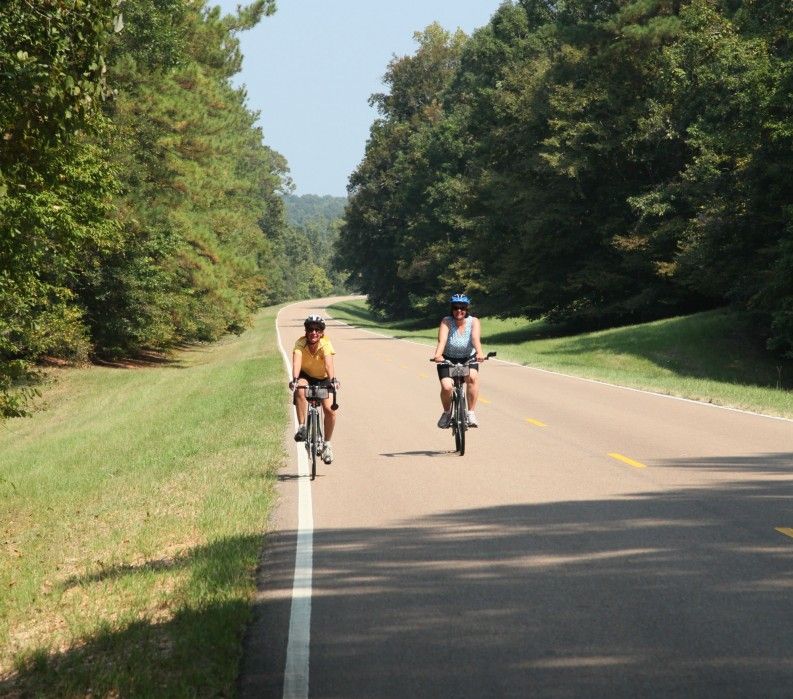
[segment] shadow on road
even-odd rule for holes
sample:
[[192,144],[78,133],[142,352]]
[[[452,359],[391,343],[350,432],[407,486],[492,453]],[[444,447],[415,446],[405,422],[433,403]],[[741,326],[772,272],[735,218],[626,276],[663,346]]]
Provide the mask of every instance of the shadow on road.
[[411,451],[385,453],[381,453],[380,456],[391,457],[424,456],[434,457],[441,456],[446,456],[450,454],[456,454],[456,452],[449,450],[417,450]]
[[[314,533],[314,593],[312,611],[311,696],[366,697],[640,697],[790,696],[793,672],[789,651],[793,636],[793,541],[774,530],[774,526],[793,526],[793,481],[777,479],[793,467],[793,452],[760,457],[668,462],[660,466],[734,470],[753,479],[728,481],[718,488],[697,488],[603,500],[521,504],[446,512],[388,529],[319,530]],[[286,592],[293,582],[287,575],[269,583]]]
[[[351,528],[315,531],[311,647],[311,695],[347,697],[656,697],[789,696],[793,681],[793,541],[774,530],[775,526],[793,526],[793,487],[793,452],[761,456],[668,461],[654,465],[667,468],[709,468],[737,474],[720,485],[599,500],[562,499],[552,503],[525,503],[444,512],[384,529]],[[64,652],[34,652],[13,677],[0,680],[0,695],[7,696],[103,696],[219,696],[223,689],[206,687],[201,672],[182,673],[188,655],[200,654],[206,667],[239,641],[239,623],[249,615],[249,604],[233,594],[233,584],[214,563],[250,543],[251,537],[229,538],[170,559],[120,567],[67,581],[70,586],[89,586],[110,578],[120,585],[130,576],[156,576],[174,566],[190,566],[195,582],[213,590],[229,588],[229,602],[198,609],[183,609],[164,621],[138,621],[85,638]],[[268,601],[254,604],[256,619],[288,620],[295,532],[285,532],[272,538],[265,561]],[[248,646],[240,695],[279,696],[283,656],[269,657],[255,638]],[[264,632],[282,634],[274,621]]]

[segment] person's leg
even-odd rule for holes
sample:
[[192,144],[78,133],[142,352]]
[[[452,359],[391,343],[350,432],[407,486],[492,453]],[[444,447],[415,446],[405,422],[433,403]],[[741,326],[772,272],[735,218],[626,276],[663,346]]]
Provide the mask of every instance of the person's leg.
[[453,389],[453,380],[448,377],[441,379],[440,383],[441,383],[440,397],[443,409],[446,413],[450,412]]
[[451,421],[451,416],[453,388],[453,381],[449,376],[440,378],[441,386],[440,396],[443,408],[443,412],[437,423],[438,428],[448,428]]
[[467,384],[467,394],[468,410],[472,411],[475,409],[479,393],[478,371],[475,369],[471,369],[469,375],[466,380]]
[[331,407],[333,400],[331,396],[323,401],[324,423],[324,438],[326,442],[332,441],[331,440],[334,429],[336,420],[336,412],[331,409]]
[[[305,423],[307,411],[307,401],[305,395],[305,390],[301,389],[295,391],[295,404],[299,426]],[[308,386],[308,381],[303,378],[299,378],[297,384],[299,386]]]
[[[295,391],[295,405],[298,421],[298,429],[294,437],[295,441],[305,441],[306,437],[306,431],[305,424],[308,406],[306,397],[305,390],[299,389]],[[308,380],[301,376],[298,380],[297,386],[308,386]]]

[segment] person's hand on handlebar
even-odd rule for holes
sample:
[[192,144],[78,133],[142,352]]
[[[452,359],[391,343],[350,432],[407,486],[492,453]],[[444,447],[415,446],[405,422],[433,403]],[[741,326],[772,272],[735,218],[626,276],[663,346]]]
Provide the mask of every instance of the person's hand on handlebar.
[[297,385],[298,377],[294,377],[289,383],[289,387],[290,391],[294,391]]
[[444,355],[440,354],[434,356],[431,361],[433,361],[437,363],[441,363],[445,361],[443,356]]
[[340,381],[335,377],[330,379],[330,382],[332,386],[336,389],[340,388]]

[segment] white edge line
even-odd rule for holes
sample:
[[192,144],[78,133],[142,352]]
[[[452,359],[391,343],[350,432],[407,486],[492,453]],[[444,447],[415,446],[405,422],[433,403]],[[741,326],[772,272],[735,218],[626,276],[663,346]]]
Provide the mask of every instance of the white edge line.
[[[313,572],[313,508],[306,453],[300,444],[296,444],[298,471],[298,524],[293,585],[284,678],[283,698],[288,699],[304,699],[308,698],[309,674],[310,630]],[[283,357],[287,373],[291,377],[291,365],[287,354],[284,349],[278,323],[280,313],[290,306],[286,306],[278,311],[275,322],[278,345]],[[293,412],[293,425],[297,429],[297,416]]]
[[[541,368],[500,359],[494,359],[493,361],[529,370],[555,375],[577,380],[606,386],[622,390],[641,393],[667,399],[685,402],[701,406],[785,422],[793,422],[790,418],[765,414],[742,409],[725,406],[667,394],[610,383],[605,381],[572,375],[557,371]],[[334,319],[338,323],[352,327],[362,332],[422,346],[432,346],[426,343],[422,343],[368,330],[340,320]]]

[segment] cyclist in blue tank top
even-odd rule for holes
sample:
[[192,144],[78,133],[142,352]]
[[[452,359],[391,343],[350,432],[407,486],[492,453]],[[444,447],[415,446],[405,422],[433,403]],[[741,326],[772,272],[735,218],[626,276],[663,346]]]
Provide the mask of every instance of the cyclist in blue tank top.
[[[433,360],[440,363],[445,359],[455,361],[460,361],[475,356],[478,363],[484,360],[484,355],[481,346],[479,319],[469,315],[470,300],[465,294],[455,294],[450,298],[451,315],[442,318],[438,332],[438,342]],[[440,395],[443,412],[437,424],[440,429],[449,427],[451,416],[451,403],[453,388],[453,382],[449,375],[449,366],[438,365],[437,369],[441,385]],[[478,422],[474,411],[479,393],[478,364],[470,364],[470,373],[467,379],[468,423],[469,427],[478,427]]]

